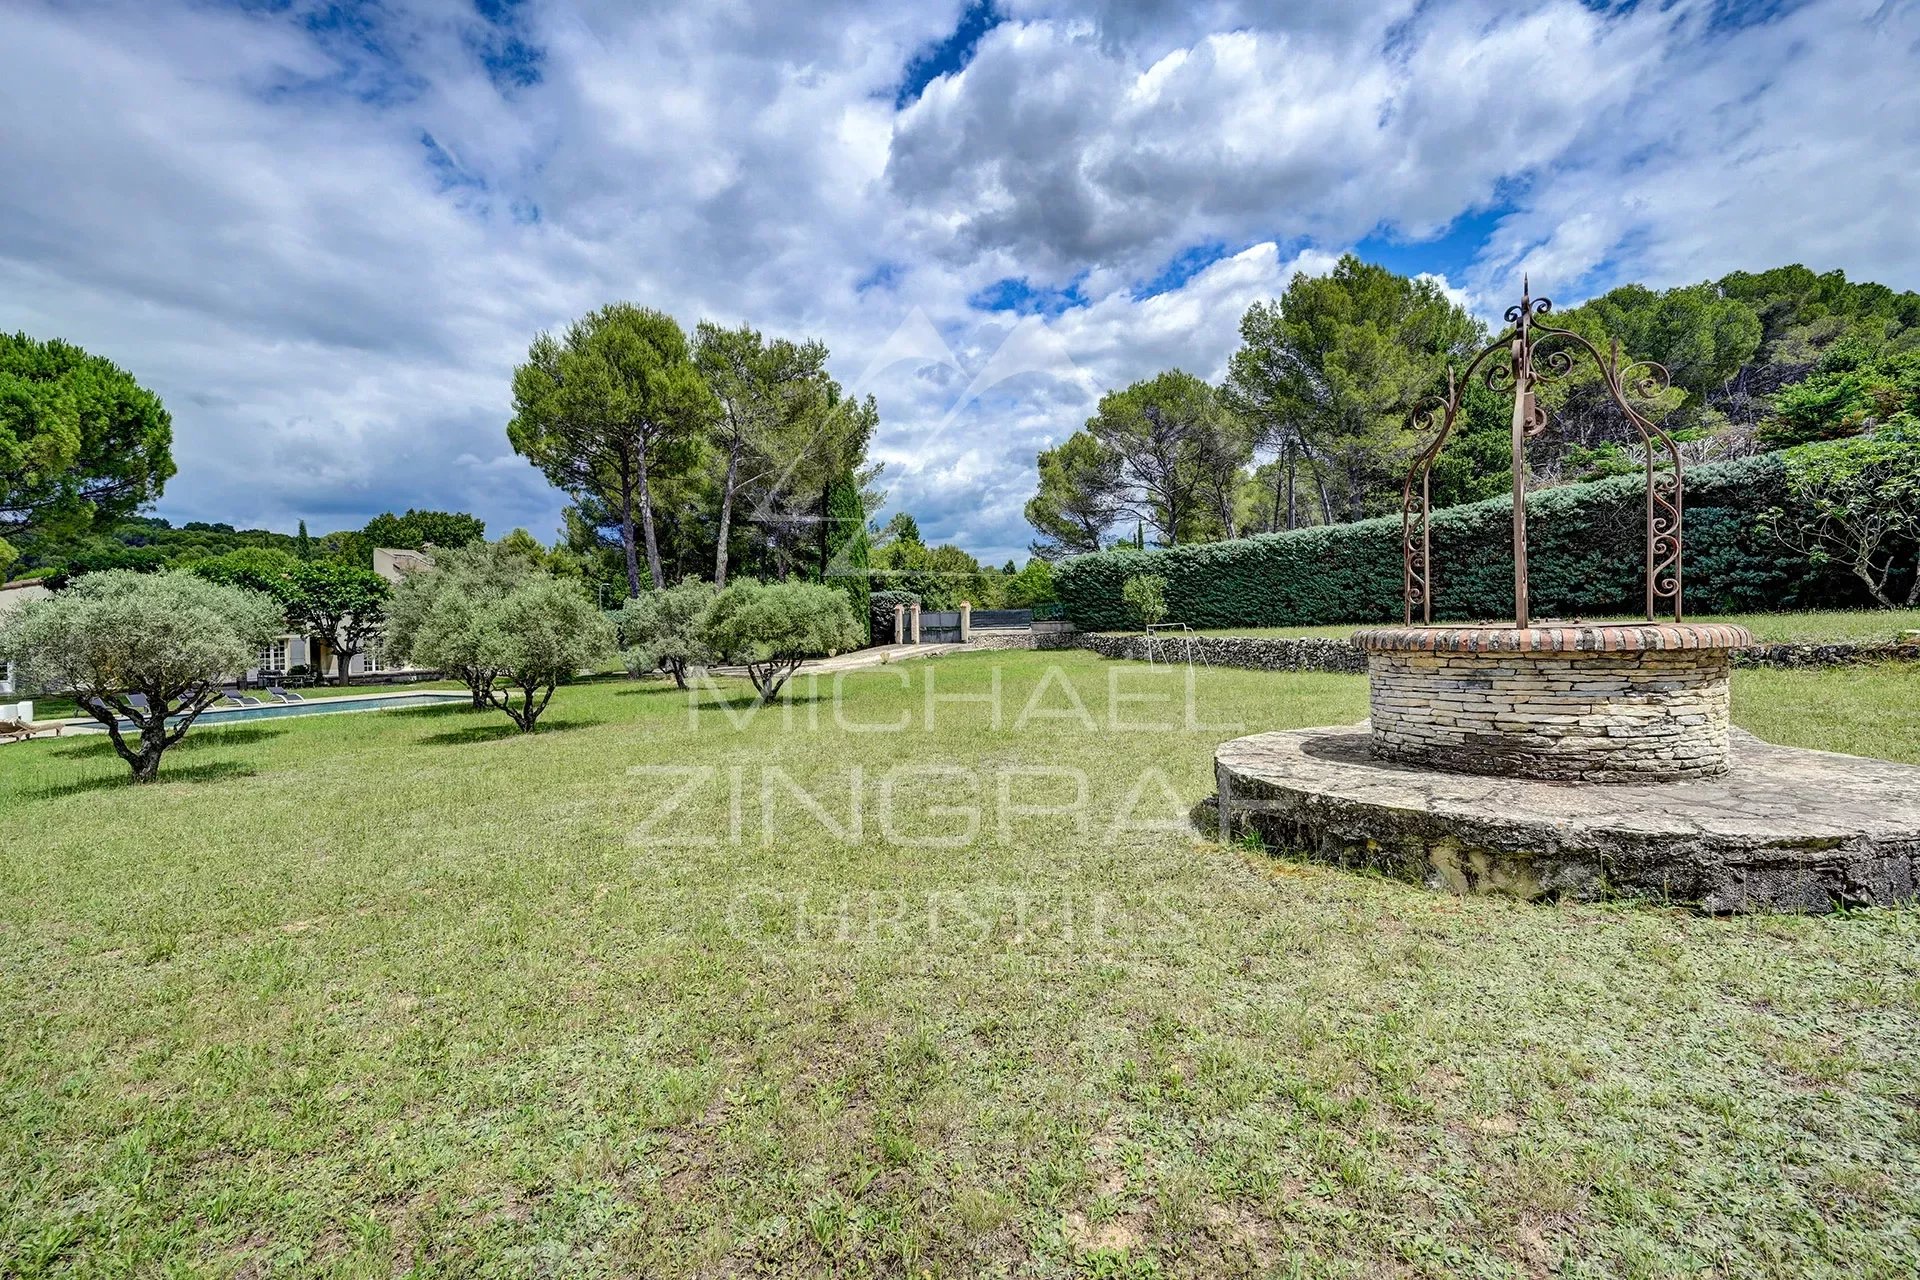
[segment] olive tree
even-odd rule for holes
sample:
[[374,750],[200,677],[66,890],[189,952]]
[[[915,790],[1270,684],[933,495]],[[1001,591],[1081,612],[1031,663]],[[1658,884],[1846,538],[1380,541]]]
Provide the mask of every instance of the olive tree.
[[689,665],[702,665],[712,659],[702,639],[701,622],[717,593],[714,585],[692,577],[664,590],[645,592],[628,600],[615,616],[624,666],[634,676],[657,669],[667,670],[681,689],[687,688],[686,675]]
[[[612,654],[616,639],[613,625],[576,585],[542,573],[524,580],[500,597],[474,605],[471,625],[476,629],[480,662],[498,673],[488,693],[488,702],[507,714],[522,732],[531,732],[557,686]],[[518,706],[514,702],[515,690],[521,695]]]
[[[196,718],[219,698],[221,684],[253,663],[260,648],[284,628],[281,604],[265,593],[213,582],[183,570],[154,574],[110,570],[81,577],[65,592],[23,605],[0,626],[0,658],[22,665],[30,680],[73,695],[82,710],[105,727],[117,753],[130,765],[134,783],[155,781],[163,752],[184,737]],[[137,733],[137,742],[129,741],[128,722]]]
[[482,652],[483,628],[479,625],[484,605],[505,597],[517,587],[542,576],[542,572],[517,546],[503,542],[435,550],[433,567],[404,574],[387,601],[383,640],[385,651],[401,660],[454,675],[467,685],[475,709],[485,708],[498,673]]
[[859,646],[863,636],[844,593],[827,586],[794,582],[763,585],[748,579],[737,579],[715,597],[700,626],[703,642],[720,660],[744,665],[763,703],[774,698],[796,667],[808,657],[824,656]]
[[1884,608],[1920,605],[1920,425],[1896,422],[1863,437],[1798,446],[1782,452],[1791,509],[1771,508],[1760,522],[1787,546],[1807,555],[1816,565],[1836,563],[1858,579]]

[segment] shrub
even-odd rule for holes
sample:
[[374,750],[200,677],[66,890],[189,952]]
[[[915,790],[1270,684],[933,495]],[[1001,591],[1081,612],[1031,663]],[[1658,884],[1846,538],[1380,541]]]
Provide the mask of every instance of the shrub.
[[[183,569],[148,575],[126,569],[81,576],[66,592],[25,604],[0,627],[0,658],[22,664],[31,680],[71,693],[82,710],[106,727],[116,752],[130,765],[135,783],[155,781],[163,752],[181,739],[200,713],[218,699],[222,682],[246,669],[283,624],[282,605],[264,593],[208,581]],[[128,742],[120,726],[124,720],[138,729],[138,746]]]
[[1142,627],[1149,627],[1163,620],[1168,615],[1165,594],[1166,580],[1156,574],[1137,574],[1128,577],[1122,585],[1121,599]]
[[499,672],[487,662],[481,648],[485,634],[480,621],[484,606],[505,597],[519,586],[541,576],[541,572],[518,548],[485,543],[436,551],[433,568],[406,574],[392,591],[387,607],[383,640],[386,651],[398,659],[453,674],[467,684],[474,708],[484,708],[490,704],[490,692]]
[[633,676],[664,668],[682,689],[686,688],[686,671],[690,665],[701,665],[711,659],[701,638],[701,622],[717,593],[712,583],[690,577],[675,586],[659,591],[647,591],[627,600],[615,616],[624,668]]
[[[611,654],[615,643],[614,626],[577,586],[543,573],[526,580],[502,597],[481,603],[474,611],[480,660],[499,674],[488,696],[491,704],[506,713],[522,732],[531,732],[558,685]],[[515,689],[522,695],[517,708],[512,700]]]
[[[1127,578],[1146,573],[1163,577],[1169,615],[1196,627],[1319,625],[1402,617],[1401,521],[1397,515],[1349,524],[1316,527],[1223,542],[1150,550],[1127,546],[1067,560],[1054,576],[1069,618],[1082,630],[1123,630],[1135,621],[1121,594]],[[1693,468],[1686,476],[1685,606],[1692,612],[1828,607],[1858,602],[1863,594],[1842,572],[1783,546],[1759,526],[1762,511],[1789,503],[1785,466],[1777,454]],[[1644,480],[1628,476],[1541,491],[1528,497],[1530,591],[1535,615],[1564,617],[1637,612],[1644,606]],[[1431,525],[1435,620],[1509,617],[1512,609],[1511,500],[1500,498],[1436,511]]]
[[717,596],[704,617],[702,632],[705,645],[723,660],[745,666],[763,702],[775,696],[795,668],[807,657],[828,655],[858,646],[862,635],[844,594],[830,587],[794,582],[764,585],[748,580],[736,580]]
[[1006,579],[1004,586],[1004,605],[1008,608],[1027,608],[1054,602],[1057,596],[1052,567],[1046,560],[1034,556],[1021,570]]

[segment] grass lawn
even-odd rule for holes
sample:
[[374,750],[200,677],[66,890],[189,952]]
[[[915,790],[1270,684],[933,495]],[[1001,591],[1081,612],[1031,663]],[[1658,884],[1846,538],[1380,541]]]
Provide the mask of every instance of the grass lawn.
[[[1904,631],[1920,630],[1920,609],[1848,610],[1702,615],[1688,621],[1733,623],[1747,627],[1758,641],[1764,643],[1814,642],[1889,643],[1898,639]],[[1344,638],[1360,627],[1388,623],[1352,623],[1333,626],[1218,629],[1199,632],[1211,636],[1256,636],[1290,638]],[[1638,616],[1620,616],[1590,621],[1641,622],[1645,619]]]
[[[434,708],[207,729],[167,756],[161,784],[135,791],[101,739],[0,747],[0,1275],[1426,1275],[1915,1275],[1920,1258],[1920,914],[1705,919],[1652,905],[1540,906],[1450,896],[1202,841],[1181,823],[1210,790],[1212,745],[1241,731],[1359,720],[1362,677],[1197,670],[1194,726],[1175,704],[1111,703],[1109,693],[1179,695],[1186,672],[1066,654],[976,654],[856,672],[744,724],[745,683],[697,719],[668,683],[601,682],[561,690],[539,735],[520,737],[499,714]],[[1736,718],[1774,740],[1920,760],[1920,672],[1886,668],[1736,674]],[[938,695],[999,693],[1000,725],[983,702],[926,704],[929,676]]]

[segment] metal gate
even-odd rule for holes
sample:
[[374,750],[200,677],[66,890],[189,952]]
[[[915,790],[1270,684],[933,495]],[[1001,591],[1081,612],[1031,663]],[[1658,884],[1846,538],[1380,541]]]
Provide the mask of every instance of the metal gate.
[[961,643],[961,615],[959,611],[923,611],[920,616],[920,637],[922,643]]

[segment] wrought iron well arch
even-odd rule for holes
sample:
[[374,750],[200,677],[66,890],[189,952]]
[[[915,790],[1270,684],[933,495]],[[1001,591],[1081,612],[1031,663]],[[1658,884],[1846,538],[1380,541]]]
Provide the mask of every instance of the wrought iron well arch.
[[1431,518],[1430,471],[1455,426],[1467,387],[1477,375],[1490,390],[1512,392],[1513,541],[1516,627],[1529,626],[1525,495],[1527,486],[1526,441],[1544,430],[1548,420],[1534,390],[1542,380],[1571,374],[1578,354],[1590,355],[1612,400],[1638,430],[1644,450],[1646,483],[1646,617],[1653,621],[1661,601],[1670,601],[1675,622],[1682,621],[1683,467],[1678,447],[1670,435],[1635,409],[1627,398],[1627,388],[1648,398],[1670,387],[1670,374],[1660,363],[1634,360],[1622,365],[1617,338],[1606,355],[1581,333],[1539,322],[1552,309],[1549,298],[1531,298],[1530,285],[1523,276],[1523,299],[1504,313],[1509,328],[1476,355],[1458,375],[1450,365],[1447,392],[1439,401],[1422,406],[1412,417],[1416,430],[1433,430],[1433,437],[1417,456],[1403,486],[1404,622],[1413,624],[1417,606],[1422,624],[1432,622]]

